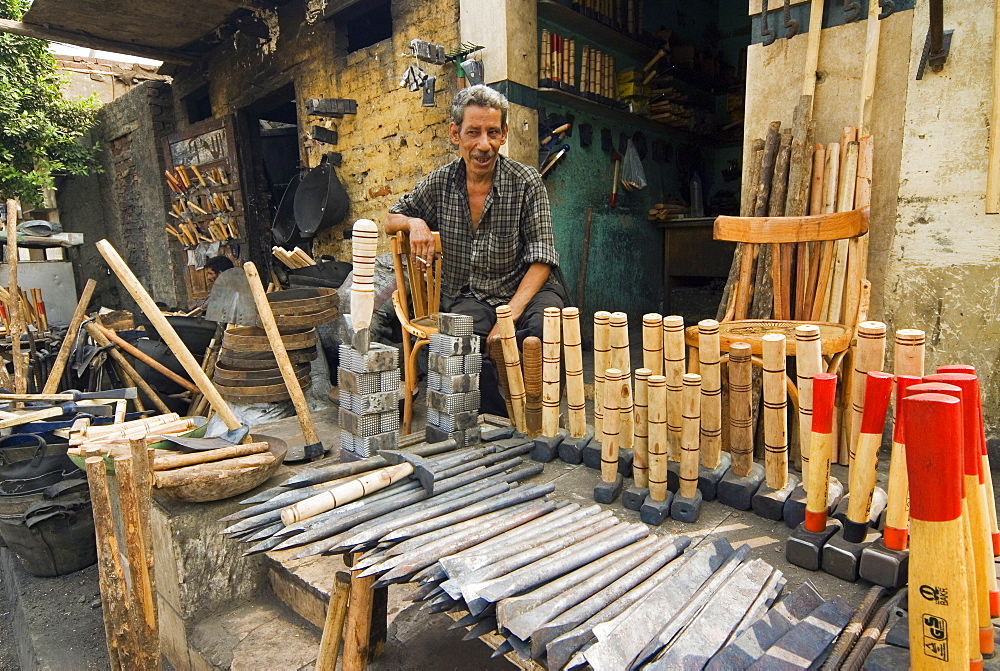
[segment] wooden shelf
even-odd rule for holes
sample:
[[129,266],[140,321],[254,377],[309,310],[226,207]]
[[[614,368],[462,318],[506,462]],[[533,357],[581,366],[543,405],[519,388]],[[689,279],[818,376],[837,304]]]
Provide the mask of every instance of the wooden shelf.
[[713,137],[705,135],[698,135],[687,129],[666,124],[620,109],[558,89],[546,88],[538,88],[539,100],[550,103],[566,105],[646,130],[661,133],[671,132],[704,142],[712,142]]
[[539,17],[558,23],[586,38],[593,40],[608,48],[634,56],[638,60],[646,62],[655,54],[656,50],[636,40],[628,34],[589,18],[567,6],[553,0],[538,0],[538,13]]

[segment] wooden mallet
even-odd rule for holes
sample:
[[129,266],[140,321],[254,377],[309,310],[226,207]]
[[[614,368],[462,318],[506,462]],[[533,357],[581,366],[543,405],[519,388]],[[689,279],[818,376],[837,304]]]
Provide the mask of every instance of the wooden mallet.
[[498,330],[503,350],[503,358],[506,370],[513,414],[512,418],[515,428],[522,433],[526,433],[527,429],[525,414],[525,388],[521,369],[520,354],[517,344],[511,310],[508,305],[501,305],[496,308]]
[[[777,521],[783,518],[784,503],[799,484],[799,478],[789,472],[786,367],[786,336],[780,334],[765,334],[762,339],[762,353],[764,372],[762,376],[763,393],[765,480],[753,497],[751,504],[755,513],[764,518]],[[730,354],[730,367],[734,364]],[[732,392],[732,378],[730,384]]]
[[659,525],[669,514],[673,496],[667,487],[668,452],[667,399],[666,378],[661,375],[651,375],[647,381],[648,403],[649,408],[648,423],[648,455],[649,461],[648,482],[649,494],[639,510],[642,521],[648,524]]
[[622,501],[625,508],[639,511],[649,492],[648,475],[648,446],[649,442],[648,431],[649,408],[648,403],[648,381],[653,371],[647,368],[639,368],[634,372],[635,386],[633,398],[634,415],[633,432],[633,462],[632,473],[634,481],[633,486],[626,489],[622,496]]
[[819,373],[812,379],[812,423],[809,450],[808,488],[804,520],[791,534],[786,545],[786,561],[812,571],[821,567],[823,545],[842,527],[838,520],[828,519],[829,503],[828,496],[830,461],[834,444],[833,420],[837,383],[837,375],[829,373]]
[[683,376],[683,407],[680,468],[679,473],[679,486],[671,505],[671,517],[679,521],[696,522],[700,515],[703,499],[703,493],[699,486],[699,468],[700,432],[699,427],[701,420],[702,379],[700,375],[688,373]]
[[[740,510],[750,510],[754,499],[765,478],[765,468],[754,462],[752,395],[752,375],[751,346],[744,342],[735,342],[730,345],[728,372],[729,382],[729,451],[732,457],[732,466],[719,482],[717,489],[718,500],[724,504]],[[774,335],[780,336],[781,368],[781,385],[784,386],[784,336],[780,334],[767,334],[765,338]],[[780,412],[785,413],[784,401],[782,397]],[[765,413],[770,408],[765,397]],[[768,370],[765,362],[765,376]]]
[[586,424],[586,402],[584,388],[582,345],[579,316],[579,308],[569,307],[562,310],[563,349],[565,364],[567,408],[567,420],[569,435],[559,446],[559,456],[562,461],[573,464],[580,464],[583,458],[583,452],[593,439],[595,434],[594,428]]
[[963,441],[961,402],[956,398],[940,394],[918,394],[904,399],[901,404],[905,431],[907,466],[910,494],[910,555],[909,578],[911,586],[909,609],[910,668],[915,670],[948,668],[965,669],[969,667],[970,647],[967,605],[971,596],[968,591],[966,551],[962,514],[962,456],[957,448]]
[[612,502],[620,495],[623,485],[623,478],[619,471],[619,456],[621,441],[620,403],[625,394],[624,387],[628,384],[622,370],[610,368],[605,371],[604,398],[604,440],[601,445],[601,481],[594,489],[595,502],[608,504]]
[[[874,506],[873,500],[877,492],[876,484],[879,450],[894,379],[891,374],[878,371],[870,371],[865,375],[866,381],[859,435],[853,443],[856,447],[855,456],[850,473],[850,491],[852,495],[849,499],[845,518],[840,520],[843,525],[843,533],[834,535],[822,549],[822,567],[825,572],[851,582],[857,581],[861,554],[866,547],[880,536],[871,527]],[[881,490],[881,508],[885,507],[885,492]]]
[[701,378],[700,427],[700,452],[701,466],[699,470],[699,487],[705,500],[714,500],[717,495],[717,485],[731,465],[731,455],[722,451],[722,405],[721,360],[719,321],[709,319],[698,322],[699,354],[699,370]]
[[668,452],[669,460],[679,464],[680,458],[681,429],[683,409],[682,393],[683,389],[683,378],[686,367],[686,360],[683,317],[675,315],[663,317],[664,364],[664,374],[666,378],[667,396]]

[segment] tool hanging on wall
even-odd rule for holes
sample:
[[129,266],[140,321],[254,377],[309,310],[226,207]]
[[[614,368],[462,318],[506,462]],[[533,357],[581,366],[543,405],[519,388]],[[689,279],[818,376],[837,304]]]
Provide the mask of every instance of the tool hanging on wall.
[[486,47],[469,42],[462,42],[458,48],[446,54],[446,60],[455,62],[456,68],[456,74],[458,82],[459,89],[467,87],[466,79],[467,75],[462,65],[470,56]]

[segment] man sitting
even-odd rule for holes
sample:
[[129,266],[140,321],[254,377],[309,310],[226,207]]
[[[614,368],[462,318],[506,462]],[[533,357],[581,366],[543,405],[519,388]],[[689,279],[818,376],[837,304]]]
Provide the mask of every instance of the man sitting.
[[[554,246],[551,210],[542,178],[536,169],[500,155],[499,149],[508,139],[508,102],[503,95],[481,84],[458,91],[451,104],[450,138],[459,149],[459,158],[433,171],[391,207],[384,227],[389,235],[405,230],[409,235],[412,263],[430,263],[435,255],[431,230],[441,233],[443,278],[455,295],[443,299],[442,310],[473,316],[475,333],[491,341],[498,339],[495,308],[503,303],[510,306],[519,342],[530,335],[541,337],[544,308],[563,307],[567,300],[564,288],[553,275],[560,261]],[[506,410],[497,382],[496,367],[485,353],[481,377],[482,411],[506,416]]]

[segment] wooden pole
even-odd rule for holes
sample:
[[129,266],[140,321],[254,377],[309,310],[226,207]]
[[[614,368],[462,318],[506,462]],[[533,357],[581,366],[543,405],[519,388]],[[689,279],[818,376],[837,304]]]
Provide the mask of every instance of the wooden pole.
[[310,411],[301,387],[287,353],[286,349],[255,265],[251,262],[245,262],[243,266],[257,309],[260,320],[267,334],[269,342],[296,411],[306,446],[322,444],[315,429]]
[[701,465],[708,470],[717,468],[721,461],[721,440],[722,426],[721,403],[721,388],[719,322],[712,320],[703,320],[698,323],[699,345],[699,367],[701,383],[700,422],[700,451]]
[[622,395],[619,400],[620,424],[620,447],[624,449],[632,449],[634,435],[634,407],[631,386],[631,367],[627,315],[623,312],[613,312],[610,319],[610,342],[611,350],[610,367],[620,370],[623,376],[624,383],[621,388]]
[[[370,656],[370,633],[372,617],[374,592],[372,588],[377,576],[361,577],[361,571],[352,571],[344,635],[344,650],[341,669],[345,671],[363,671],[367,666]],[[355,560],[360,559],[360,554],[355,554]]]
[[329,602],[319,650],[315,667],[315,671],[335,671],[337,659],[343,635],[345,618],[347,613],[351,582],[351,575],[345,571],[337,571]]
[[200,391],[208,398],[211,405],[229,430],[241,427],[240,423],[215,386],[202,370],[200,366],[132,271],[111,244],[106,239],[96,242],[98,250],[146,315]]
[[751,401],[752,397],[751,389],[752,381],[751,345],[744,342],[735,342],[730,345],[728,372],[729,384],[729,425],[730,451],[732,455],[732,473],[738,477],[746,477],[751,473],[753,462],[753,427]]
[[559,432],[559,419],[561,399],[560,381],[561,373],[561,358],[560,354],[561,336],[560,330],[561,322],[561,312],[559,308],[545,308],[543,313],[542,390],[542,436],[554,437]]
[[655,313],[650,313],[643,316],[642,344],[643,348],[643,368],[649,369],[651,375],[662,375],[663,365],[663,332],[662,325],[663,319],[662,315]]
[[680,462],[683,406],[682,392],[686,363],[683,316],[672,315],[663,318],[664,342],[664,363],[667,404],[668,451],[669,459],[676,462]]
[[[910,494],[910,547],[909,580],[912,585],[926,586],[931,598],[923,597],[919,608],[910,608],[910,668],[917,670],[951,668],[968,668],[971,645],[966,609],[972,595],[968,591],[966,554],[962,514],[962,471],[960,454],[954,448],[963,441],[961,406],[959,399],[939,394],[918,394],[902,400],[902,413],[905,417],[907,464]],[[935,636],[929,640],[926,634],[928,625]]]
[[510,395],[514,426],[519,432],[526,433],[527,429],[525,418],[525,390],[521,367],[520,356],[517,345],[514,325],[511,314],[511,308],[507,305],[501,305],[496,308],[498,330],[503,350],[503,356]]
[[568,427],[570,436],[576,438],[583,437],[586,433],[586,412],[583,371],[582,350],[579,317],[579,309],[575,307],[562,308],[562,319],[563,343],[565,363]]
[[94,295],[94,291],[97,287],[97,283],[93,280],[87,280],[87,284],[83,288],[83,292],[70,320],[69,327],[66,331],[66,336],[59,347],[59,351],[48,377],[45,381],[45,387],[41,389],[43,394],[54,394],[59,388],[59,384],[62,380],[63,371],[66,370],[66,364],[69,360],[69,356],[73,351],[73,347],[76,343],[76,335],[83,321],[87,316],[87,307]]
[[786,337],[782,334],[765,334],[762,339],[763,373],[762,379],[764,410],[765,473],[767,486],[775,490],[783,489],[788,483],[788,436],[787,413],[786,360]]
[[683,408],[681,450],[679,477],[679,495],[686,498],[694,498],[697,492],[699,467],[699,426],[701,418],[700,411],[702,379],[700,375],[689,373],[683,375]]
[[636,487],[643,489],[648,489],[648,462],[649,430],[648,421],[649,417],[648,396],[648,381],[653,372],[647,368],[639,368],[635,372],[633,447],[634,456],[633,465],[633,475]]
[[603,430],[604,410],[603,406],[604,394],[605,372],[610,366],[610,321],[611,313],[606,311],[596,311],[594,315],[594,419],[595,437],[598,441],[603,442]]
[[775,165],[781,142],[780,121],[773,121],[769,125],[765,141],[758,183],[756,189],[756,198],[753,212],[753,216],[760,217],[767,216],[769,199],[774,175]]
[[[112,348],[107,350],[112,358],[122,369],[135,386],[150,398],[151,402],[163,413],[168,415],[171,411],[150,386],[138,373],[119,350]],[[96,323],[90,322],[83,325],[89,336],[101,347],[107,347],[113,343],[103,334]]]
[[[807,48],[804,63],[804,68],[802,96],[810,96],[810,101],[814,99],[817,75],[821,36],[824,5],[824,0],[810,0],[810,16],[807,37]],[[812,111],[810,107],[810,116]]]
[[125,573],[121,560],[120,549],[116,539],[105,463],[103,457],[95,457],[85,459],[96,534],[102,609],[111,668],[125,670],[141,668],[136,651],[137,646],[136,637],[129,618],[129,609],[133,607],[126,589]]
[[16,199],[6,199],[6,218],[8,281],[7,287],[10,298],[8,308],[10,316],[8,333],[11,341],[11,354],[13,362],[15,393],[26,393],[28,376],[28,362],[26,357],[22,356],[21,347],[21,338],[25,328],[25,324],[20,304],[20,292],[18,284],[18,269],[17,218],[19,204]]
[[111,342],[124,351],[185,389],[194,393],[198,393],[200,389],[191,382],[179,375],[137,348],[137,347],[123,339],[114,331],[103,326],[93,321],[93,326],[98,330]]
[[667,379],[661,375],[651,375],[647,381],[647,396],[649,405],[648,428],[648,485],[651,499],[660,502],[666,500],[667,488],[668,437],[667,418]]
[[820,334],[818,327],[810,324],[798,326],[795,332],[796,344],[796,369],[799,411],[800,456],[803,487],[808,491],[811,480],[807,477],[811,462],[810,450],[813,415],[813,378],[823,370]]
[[137,644],[136,652],[141,669],[155,669],[160,667],[160,653],[157,620],[157,609],[150,570],[146,565],[147,552],[146,533],[143,528],[148,522],[148,517],[144,518],[140,498],[139,485],[134,463],[131,455],[114,457],[116,478],[118,485],[125,550],[130,578],[132,625],[135,629]]

